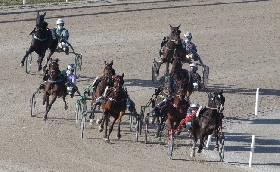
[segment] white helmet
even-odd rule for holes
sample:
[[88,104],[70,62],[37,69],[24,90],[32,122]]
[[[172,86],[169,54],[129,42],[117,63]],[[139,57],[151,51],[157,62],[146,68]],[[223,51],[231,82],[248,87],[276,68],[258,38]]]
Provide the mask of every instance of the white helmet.
[[65,23],[63,19],[58,19],[56,22],[57,26],[59,24],[64,24]]
[[201,105],[195,103],[190,106],[192,108],[199,108],[200,106]]
[[184,37],[190,39],[188,40],[192,39],[192,35],[191,32],[188,32],[184,34]]
[[67,69],[70,70],[74,70],[75,66],[74,64],[68,64]]

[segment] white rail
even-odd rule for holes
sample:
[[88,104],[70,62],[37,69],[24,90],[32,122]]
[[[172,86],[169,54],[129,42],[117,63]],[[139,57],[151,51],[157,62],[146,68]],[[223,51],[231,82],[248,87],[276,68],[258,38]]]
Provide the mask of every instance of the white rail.
[[[26,3],[26,0],[23,0],[23,5],[27,4]],[[68,2],[68,0],[64,0],[67,2]]]

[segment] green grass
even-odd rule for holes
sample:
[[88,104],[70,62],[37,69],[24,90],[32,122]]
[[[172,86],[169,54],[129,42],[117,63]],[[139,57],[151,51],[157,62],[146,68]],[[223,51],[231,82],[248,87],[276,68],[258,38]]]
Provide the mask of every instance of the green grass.
[[[25,5],[37,4],[44,3],[51,3],[62,2],[66,2],[66,0],[26,0],[26,4]],[[0,0],[0,5],[3,6],[10,6],[19,5],[23,5],[23,0]],[[71,2],[76,1],[78,0],[68,0],[68,2]]]

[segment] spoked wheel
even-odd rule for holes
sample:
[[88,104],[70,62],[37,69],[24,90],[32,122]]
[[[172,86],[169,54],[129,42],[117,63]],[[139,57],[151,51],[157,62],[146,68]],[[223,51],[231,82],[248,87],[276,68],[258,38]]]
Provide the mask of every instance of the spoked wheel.
[[80,54],[76,54],[75,63],[75,74],[77,78],[77,80],[80,76],[81,69],[82,63],[82,55]]
[[84,135],[84,131],[86,123],[86,114],[83,110],[82,114],[81,125],[81,136],[83,139]]
[[76,103],[76,108],[75,112],[76,116],[76,127],[81,126],[80,122],[81,120],[82,110],[81,105],[79,102],[77,105]]
[[36,102],[35,97],[35,93],[33,93],[31,98],[30,101],[31,113],[31,117],[34,117],[35,116],[34,113]]
[[133,125],[133,121],[134,117],[130,115],[129,114],[130,127],[130,133],[132,131]]
[[31,69],[31,65],[32,57],[30,53],[26,58],[25,61],[26,66],[25,64],[26,67],[26,73],[29,74]]
[[208,81],[209,71],[209,67],[205,65],[204,64],[203,71],[203,84],[206,88],[207,87]]
[[173,134],[169,134],[168,142],[169,140],[168,145],[168,158],[171,159],[172,159],[172,154],[174,146],[174,134],[172,133]]
[[157,74],[159,71],[161,63],[157,61],[154,59],[152,63],[152,82],[155,83],[157,82],[157,78],[158,74]]
[[224,160],[224,136],[222,133],[222,137],[220,141],[220,146],[219,151],[220,161],[223,162]]
[[145,144],[149,143],[148,142],[147,140],[148,134],[148,130],[149,120],[147,116],[145,118],[145,127],[144,125],[145,129],[144,127],[145,133]]
[[136,141],[138,142],[139,135],[141,135],[141,131],[142,125],[141,117],[137,114],[136,121],[136,126],[135,124],[136,132]]

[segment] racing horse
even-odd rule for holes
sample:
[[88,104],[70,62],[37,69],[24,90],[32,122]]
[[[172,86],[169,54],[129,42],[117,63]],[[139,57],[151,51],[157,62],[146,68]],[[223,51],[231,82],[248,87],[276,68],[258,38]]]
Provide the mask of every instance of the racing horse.
[[[108,64],[105,60],[104,62],[105,66],[103,72],[103,76],[99,77],[94,81],[93,86],[93,91],[91,105],[93,110],[94,109],[96,108],[96,105],[100,105],[101,103],[102,98],[102,94],[104,93],[106,86],[113,86],[113,76],[115,75],[115,71],[112,66],[113,66],[113,61],[112,61],[109,63]],[[89,118],[90,118],[90,122],[93,122],[94,117],[94,113],[92,112]]]
[[182,59],[182,60],[185,58],[186,54],[186,48],[183,47],[183,44],[181,39],[180,36],[181,31],[179,30],[180,26],[180,25],[176,27],[170,25],[171,32],[169,36],[164,38],[164,39],[161,44],[162,50],[162,60],[161,62],[157,62],[155,66],[156,69],[155,72],[158,77],[159,73],[160,66],[162,63],[166,63],[166,70],[165,74],[168,74],[169,72],[169,64],[172,63],[174,57],[178,57]]
[[223,115],[224,105],[225,99],[223,95],[223,90],[219,91],[213,91],[209,93],[208,94],[208,107],[204,107],[206,108],[200,110],[197,118],[195,115],[192,119],[192,134],[195,140],[194,144],[197,140],[197,135],[199,135],[200,142],[197,153],[201,153],[204,143],[208,136],[209,135],[213,134],[216,138],[216,145],[215,147],[217,148],[219,144],[218,143],[219,137],[218,133],[222,118],[224,117]]
[[[61,74],[59,69],[58,60],[59,59],[53,60],[51,57],[49,65],[49,78],[45,84],[45,88],[43,98],[43,105],[46,104],[46,110],[45,114],[43,118],[45,120],[47,119],[47,115],[51,108],[57,97],[62,97],[63,101],[65,105],[64,107],[66,111],[68,109],[67,102],[66,104],[65,98],[67,95],[67,89],[65,83],[65,78],[64,74]],[[52,98],[51,102],[49,102],[49,96],[52,96]]]
[[[173,83],[171,82],[181,81],[182,83],[183,90],[184,90],[186,94],[186,98],[188,101],[190,96],[194,90],[193,82],[194,82],[190,72],[187,70],[182,68],[183,63],[182,58],[182,56],[174,56],[173,63],[172,61],[172,66],[170,76],[170,82]],[[173,84],[170,84],[169,88],[173,89]]]
[[158,96],[158,98],[155,103],[158,104],[154,107],[155,115],[155,119],[157,120],[158,126],[156,136],[160,136],[160,132],[162,132],[163,128],[163,122],[167,120],[168,130],[172,129],[174,130],[179,124],[181,120],[185,118],[186,114],[186,110],[190,105],[189,101],[186,97],[186,92],[187,87],[185,85],[184,78],[176,77],[175,76],[176,79],[169,83],[171,85],[166,89],[168,89],[170,94],[171,87],[172,89],[171,94],[167,95],[168,93],[167,94],[163,92],[163,88],[162,91],[161,96]]
[[[117,138],[119,139],[121,138],[120,129],[121,119],[124,114],[125,114],[126,106],[126,93],[122,87],[123,87],[123,80],[124,74],[120,75],[116,75],[114,76],[114,80],[113,87],[109,87],[107,86],[102,99],[103,120],[102,121],[99,127],[99,131],[102,132],[104,128],[104,124],[105,125],[104,136],[104,140],[110,142],[109,138],[116,120],[118,120],[118,125]],[[109,133],[107,129],[110,117],[114,117],[109,128]]]
[[49,44],[49,38],[51,34],[50,30],[48,30],[48,23],[44,21],[44,18],[46,14],[46,11],[44,14],[40,15],[38,11],[37,16],[35,29],[29,34],[33,36],[32,37],[31,44],[29,48],[21,61],[20,66],[24,66],[24,62],[27,56],[30,54],[35,51],[38,55],[38,61],[37,59],[38,66],[38,70],[39,72],[42,68],[42,62]]

